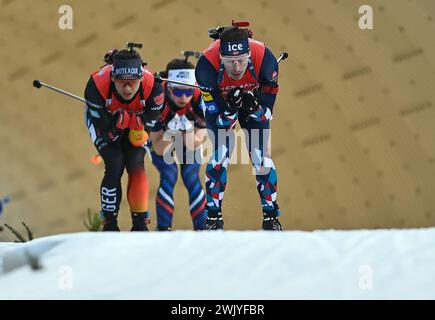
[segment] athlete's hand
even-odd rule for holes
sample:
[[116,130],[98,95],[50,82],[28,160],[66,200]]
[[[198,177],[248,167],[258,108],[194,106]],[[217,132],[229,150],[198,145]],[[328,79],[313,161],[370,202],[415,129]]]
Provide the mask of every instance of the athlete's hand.
[[142,120],[139,115],[131,115],[130,118],[129,124],[129,128],[136,131],[143,131],[144,129],[144,125]]
[[228,93],[226,98],[227,106],[226,111],[231,114],[233,114],[237,112],[239,108],[241,108],[243,104],[242,97],[242,90],[239,88],[234,88]]
[[249,115],[255,113],[260,107],[258,100],[254,93],[251,91],[247,91],[242,94],[242,101],[243,101],[242,105],[242,109],[246,111]]
[[115,122],[115,127],[118,129],[123,130],[129,127],[130,120],[130,116],[126,110],[118,110],[113,114]]
[[187,119],[185,115],[180,116],[176,113],[173,118],[167,123],[167,129],[171,131],[181,131],[183,132],[191,130],[193,127],[191,122]]

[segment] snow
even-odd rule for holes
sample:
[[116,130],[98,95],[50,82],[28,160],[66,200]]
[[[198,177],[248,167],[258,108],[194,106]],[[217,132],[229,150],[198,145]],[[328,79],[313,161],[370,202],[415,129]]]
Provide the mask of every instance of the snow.
[[[0,299],[219,299],[435,299],[435,228],[422,229],[337,231],[333,230],[308,232],[297,231],[275,232],[253,231],[198,232],[188,231],[136,233],[86,233],[66,234],[37,239],[24,244],[0,243]],[[30,257],[39,257],[40,270],[32,270],[28,263]]]

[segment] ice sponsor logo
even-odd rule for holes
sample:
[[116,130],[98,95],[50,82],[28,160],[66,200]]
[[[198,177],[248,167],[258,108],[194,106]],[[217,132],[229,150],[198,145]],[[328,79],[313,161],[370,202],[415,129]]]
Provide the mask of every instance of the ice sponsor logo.
[[227,44],[228,48],[227,48],[229,52],[234,51],[242,51],[243,49],[243,44],[241,43],[237,44]]
[[240,40],[229,42],[221,42],[220,49],[220,53],[224,56],[226,55],[231,56],[237,54],[243,54],[248,52],[249,50],[249,41],[246,39],[242,39],[244,40]]
[[229,53],[234,56],[237,55],[239,55],[246,51],[244,48],[244,45],[241,43],[232,44],[228,43],[227,45],[227,49],[228,53]]

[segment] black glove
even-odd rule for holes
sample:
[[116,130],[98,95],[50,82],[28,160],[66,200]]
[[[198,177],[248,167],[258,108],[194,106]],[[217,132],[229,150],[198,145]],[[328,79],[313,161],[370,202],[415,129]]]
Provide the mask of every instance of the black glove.
[[123,130],[117,129],[118,128],[113,128],[113,129],[108,131],[107,133],[107,137],[110,142],[114,142],[118,141],[120,137],[123,133]]
[[109,127],[103,131],[96,129],[96,134],[97,136],[94,142],[95,146],[97,147],[98,151],[100,151],[105,147],[120,141],[120,137],[121,137],[124,131],[119,129],[114,125]]
[[148,133],[150,133],[152,129],[155,125],[157,123],[158,119],[155,114],[151,114],[144,112],[138,117],[140,117],[142,121],[144,126],[144,130]]
[[242,90],[239,88],[234,88],[228,93],[226,98],[227,106],[226,110],[228,113],[233,114],[237,112],[239,108],[241,108],[243,103],[242,100]]
[[246,91],[248,92],[243,92],[242,97],[242,109],[246,111],[249,115],[254,113],[258,110],[260,106],[258,102],[258,100],[255,94],[251,91]]
[[112,115],[112,120],[106,132],[106,139],[108,139],[108,142],[113,142],[117,141],[124,132],[125,128],[129,127],[128,126],[129,121],[129,117],[128,113],[124,110],[116,110]]

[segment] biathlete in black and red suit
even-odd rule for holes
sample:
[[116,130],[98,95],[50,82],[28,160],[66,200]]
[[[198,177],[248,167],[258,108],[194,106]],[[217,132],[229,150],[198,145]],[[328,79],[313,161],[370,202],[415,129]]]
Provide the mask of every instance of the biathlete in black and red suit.
[[[160,83],[155,81],[153,72],[144,67],[140,54],[131,47],[116,52],[113,56],[113,61],[91,75],[85,90],[85,99],[90,102],[86,107],[85,113],[87,126],[93,142],[100,155],[104,161],[105,171],[100,189],[101,205],[101,216],[103,220],[103,231],[119,231],[117,220],[122,196],[121,177],[126,168],[128,175],[127,197],[132,219],[132,226],[131,231],[148,231],[147,225],[149,221],[148,201],[149,195],[149,188],[144,166],[144,158],[146,151],[144,145],[147,141],[138,142],[131,137],[138,133],[147,136],[144,130],[149,131],[159,119],[164,99],[164,95]],[[94,108],[92,104],[104,106],[103,110]]]

